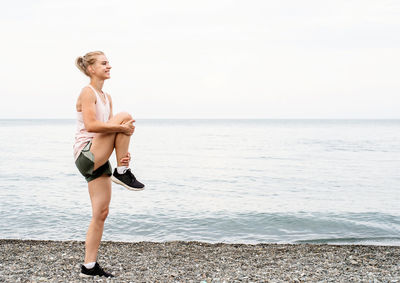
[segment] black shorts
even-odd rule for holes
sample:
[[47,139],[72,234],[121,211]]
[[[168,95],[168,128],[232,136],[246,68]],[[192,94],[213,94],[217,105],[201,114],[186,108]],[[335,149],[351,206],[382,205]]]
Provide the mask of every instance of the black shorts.
[[93,170],[94,168],[94,157],[93,153],[89,150],[92,144],[92,140],[85,145],[80,154],[75,162],[76,165],[81,174],[85,177],[86,181],[89,182],[103,175],[107,175],[110,176],[112,175],[112,170],[110,162],[108,161],[101,166],[95,170]]

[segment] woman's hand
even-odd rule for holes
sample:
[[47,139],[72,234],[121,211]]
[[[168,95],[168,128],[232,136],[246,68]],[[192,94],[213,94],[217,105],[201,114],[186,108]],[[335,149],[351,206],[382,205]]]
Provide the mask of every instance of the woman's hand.
[[129,136],[133,134],[135,128],[136,127],[132,124],[136,121],[132,119],[133,120],[130,120],[121,124],[122,128],[122,131],[120,132],[124,133],[124,134]]
[[122,166],[130,167],[129,166],[129,162],[130,164],[131,157],[129,152],[127,152],[126,156],[121,159],[120,161]]

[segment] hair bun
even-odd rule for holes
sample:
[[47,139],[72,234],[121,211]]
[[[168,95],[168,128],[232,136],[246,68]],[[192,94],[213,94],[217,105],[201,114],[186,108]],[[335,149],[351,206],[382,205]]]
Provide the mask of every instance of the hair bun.
[[93,51],[95,52],[90,52],[84,55],[85,56],[80,56],[75,60],[75,64],[79,70],[83,72],[85,75],[90,77],[90,75],[87,69],[88,66],[94,64],[96,61],[96,56],[100,55],[104,55],[105,54],[101,51]]

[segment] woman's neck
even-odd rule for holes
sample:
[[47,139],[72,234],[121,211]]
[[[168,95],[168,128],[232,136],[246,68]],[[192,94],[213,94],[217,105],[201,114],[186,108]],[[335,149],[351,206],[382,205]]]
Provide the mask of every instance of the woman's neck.
[[91,78],[90,83],[95,89],[101,92],[102,92],[102,88],[104,83],[104,80],[99,80],[96,78]]

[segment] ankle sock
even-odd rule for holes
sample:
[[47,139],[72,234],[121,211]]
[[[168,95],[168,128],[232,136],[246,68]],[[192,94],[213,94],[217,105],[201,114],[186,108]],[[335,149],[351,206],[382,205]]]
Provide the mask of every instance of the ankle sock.
[[125,172],[128,168],[129,167],[123,166],[118,166],[117,169],[118,174],[124,174]]
[[95,262],[89,262],[91,263],[83,264],[87,269],[91,269],[95,266]]

